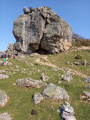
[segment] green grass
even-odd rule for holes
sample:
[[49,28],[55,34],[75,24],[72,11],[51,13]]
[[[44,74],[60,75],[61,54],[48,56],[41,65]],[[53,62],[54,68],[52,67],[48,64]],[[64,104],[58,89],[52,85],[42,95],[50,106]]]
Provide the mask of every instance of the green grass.
[[[41,74],[42,73],[49,76],[49,80],[48,83],[52,82],[53,83],[66,89],[70,97],[70,98],[69,102],[74,109],[75,111],[75,116],[77,119],[78,120],[89,120],[90,118],[90,104],[83,101],[81,101],[80,96],[84,90],[85,90],[89,91],[85,88],[86,82],[85,84],[85,79],[79,76],[73,75],[73,80],[69,83],[68,83],[64,81],[63,80],[61,84],[58,84],[58,81],[61,80],[61,75],[65,74],[64,73],[63,71],[51,71],[52,67],[51,67],[44,65],[37,64],[33,61],[38,58],[36,57],[29,57],[31,58],[26,58],[22,60],[10,59],[8,60],[13,64],[10,66],[0,66],[0,69],[5,69],[8,71],[5,73],[11,76],[9,78],[0,80],[0,90],[4,90],[10,98],[8,103],[2,108],[0,108],[0,113],[6,112],[10,113],[11,117],[15,120],[61,120],[60,115],[55,111],[65,102],[63,101],[54,101],[45,99],[40,103],[36,105],[33,102],[32,97],[35,92],[39,92],[41,93],[43,91],[44,87],[38,88],[40,89],[34,88],[24,88],[16,86],[13,86],[13,82],[14,84],[17,79],[26,78],[30,78],[28,77],[35,79],[40,80]],[[73,68],[69,65],[71,64],[67,65],[66,62],[68,61],[71,63],[78,61],[80,62],[85,59],[89,64],[90,62],[89,55],[90,53],[87,51],[74,51],[72,52],[64,53],[53,55],[48,55],[48,60],[49,58],[50,62],[60,67],[64,67],[71,68],[75,70],[79,71],[87,75],[90,75],[90,72],[87,72],[88,66],[81,66],[83,65],[75,66],[74,64]],[[33,109],[37,111],[37,115],[33,116],[31,116],[31,110]],[[78,60],[75,59],[75,57],[78,53],[79,54],[82,56],[82,59]],[[41,61],[45,62],[44,60]],[[15,67],[18,66],[20,67]]]

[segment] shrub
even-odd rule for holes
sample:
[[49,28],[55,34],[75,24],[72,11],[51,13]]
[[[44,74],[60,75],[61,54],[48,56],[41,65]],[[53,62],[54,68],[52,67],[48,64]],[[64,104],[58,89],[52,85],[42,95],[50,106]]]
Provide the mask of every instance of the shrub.
[[77,59],[82,59],[82,56],[80,55],[78,55],[74,58]]
[[78,41],[73,41],[72,45],[77,47],[84,46],[90,46],[90,40],[76,40]]

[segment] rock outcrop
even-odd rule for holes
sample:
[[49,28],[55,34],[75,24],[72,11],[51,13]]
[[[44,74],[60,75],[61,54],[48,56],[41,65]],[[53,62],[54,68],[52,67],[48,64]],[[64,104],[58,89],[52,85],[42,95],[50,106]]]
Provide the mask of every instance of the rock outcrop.
[[50,8],[46,7],[39,7],[35,9],[34,9],[30,7],[29,10],[25,7],[23,8],[24,14],[25,15],[20,15],[20,17],[14,21],[13,32],[14,35],[16,39],[16,43],[14,45],[14,49],[20,52],[28,54],[39,51],[44,50],[42,51],[47,51],[49,53],[59,53],[61,51],[65,51],[69,49],[72,43],[72,30],[70,26],[69,26],[67,22],[60,17],[53,11]]

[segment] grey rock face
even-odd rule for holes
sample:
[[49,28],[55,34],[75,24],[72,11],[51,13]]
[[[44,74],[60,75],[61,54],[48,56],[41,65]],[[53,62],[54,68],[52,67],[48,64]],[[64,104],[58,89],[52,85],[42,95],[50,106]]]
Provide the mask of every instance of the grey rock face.
[[30,11],[26,8],[22,9],[24,10],[24,15],[22,15],[17,19],[14,21],[13,32],[14,35],[16,39],[16,42],[20,42],[21,44],[21,51],[23,51],[25,53],[30,54],[30,53],[38,51],[42,49],[48,51],[50,53],[57,53],[61,51],[64,51],[69,49],[72,43],[72,31],[70,26],[60,17],[53,11],[50,8],[46,7],[41,7],[34,9],[30,7]]
[[69,96],[66,90],[60,87],[53,84],[53,83],[49,83],[51,84],[48,84],[46,88],[43,90],[42,94],[48,99],[58,100],[65,99],[69,99]]
[[37,104],[41,102],[44,98],[43,97],[40,93],[35,93],[33,97],[33,100],[35,104]]
[[0,120],[11,120],[12,119],[8,113],[4,113],[0,114]]
[[8,75],[0,74],[0,79],[8,78],[9,76]]
[[61,113],[61,118],[64,120],[76,120],[76,118],[74,116],[74,110],[67,101],[66,103],[65,101],[65,105],[64,103],[60,109]]
[[40,88],[41,86],[45,86],[48,85],[44,82],[40,80],[36,80],[29,78],[24,78],[26,79],[22,79],[16,80],[16,85],[22,87],[27,87]]
[[7,93],[1,90],[0,91],[0,107],[1,107],[5,106],[9,99],[9,97],[5,94]]

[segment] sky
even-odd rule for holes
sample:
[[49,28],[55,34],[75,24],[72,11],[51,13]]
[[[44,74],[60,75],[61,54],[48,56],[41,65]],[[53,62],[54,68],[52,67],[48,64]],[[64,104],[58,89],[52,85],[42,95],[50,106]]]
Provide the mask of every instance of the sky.
[[13,44],[16,41],[13,35],[13,24],[14,20],[18,18],[22,13],[23,15],[23,7],[27,6],[26,7],[28,8],[29,7],[37,8],[38,7],[45,6],[49,7],[54,11],[68,23],[71,27],[74,33],[76,33],[88,39],[89,37],[90,39],[90,0],[0,0],[0,51],[5,51],[7,48],[9,43]]

